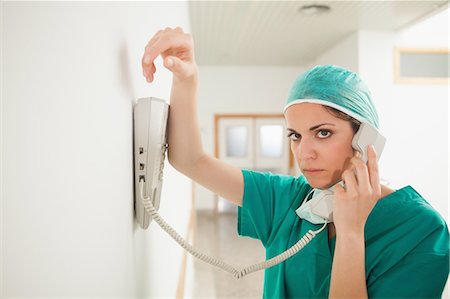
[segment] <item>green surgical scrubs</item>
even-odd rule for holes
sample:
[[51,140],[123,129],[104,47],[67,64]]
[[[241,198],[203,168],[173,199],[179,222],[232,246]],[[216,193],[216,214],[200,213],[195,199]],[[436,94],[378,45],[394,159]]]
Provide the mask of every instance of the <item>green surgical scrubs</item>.
[[[411,187],[407,186],[379,200],[369,216],[365,228],[365,265],[366,281],[369,298],[440,298],[449,273],[449,233],[446,223],[434,209]],[[309,230],[316,230],[322,227],[301,219],[297,216],[296,211],[311,188],[303,176],[294,177],[242,170],[244,182],[243,206],[238,208],[238,231],[240,235],[259,239],[266,250],[266,259],[271,258],[283,252],[297,242]],[[328,298],[335,243],[335,237],[328,241],[328,230],[325,229],[297,254],[278,265],[265,270],[264,287],[264,298]]]

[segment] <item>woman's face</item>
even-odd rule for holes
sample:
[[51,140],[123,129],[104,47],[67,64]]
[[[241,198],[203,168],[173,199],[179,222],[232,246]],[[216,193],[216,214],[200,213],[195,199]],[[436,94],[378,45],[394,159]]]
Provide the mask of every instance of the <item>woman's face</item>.
[[290,139],[291,149],[299,167],[311,186],[314,188],[326,189],[332,186],[341,180],[342,173],[348,166],[349,161],[354,152],[351,144],[354,134],[350,122],[339,118],[333,115],[329,112],[320,104],[306,103],[301,103],[290,106],[285,113],[288,135]]

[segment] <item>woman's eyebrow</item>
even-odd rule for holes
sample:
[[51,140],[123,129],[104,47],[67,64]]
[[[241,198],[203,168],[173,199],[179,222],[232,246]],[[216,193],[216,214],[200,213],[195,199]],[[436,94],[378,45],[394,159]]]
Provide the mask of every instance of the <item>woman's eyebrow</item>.
[[[319,124],[314,126],[309,129],[311,131],[313,131],[322,126],[325,125],[335,126],[335,124],[329,123],[321,123],[323,124]],[[299,133],[294,130],[295,129],[288,128],[286,129],[288,130],[298,134]]]
[[335,124],[329,123],[324,123],[317,125],[310,128],[310,129],[308,130],[313,131],[320,127],[324,125],[328,125],[335,126]]

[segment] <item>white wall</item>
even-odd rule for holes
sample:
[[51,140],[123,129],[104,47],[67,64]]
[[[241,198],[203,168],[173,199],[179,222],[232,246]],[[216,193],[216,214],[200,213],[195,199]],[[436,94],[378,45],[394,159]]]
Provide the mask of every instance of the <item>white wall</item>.
[[[282,113],[288,93],[294,80],[306,68],[298,67],[281,67],[259,66],[250,67],[232,66],[199,66],[199,119],[202,132],[202,139],[204,148],[209,154],[214,155],[214,115],[223,113],[242,114],[248,113],[255,114],[269,114]],[[196,209],[213,209],[214,202],[213,200],[214,196],[211,192],[196,183]]]
[[[401,136],[408,141],[402,143],[400,137],[398,145],[405,144],[414,149],[415,165],[407,164],[404,158],[401,162],[410,170],[413,187],[417,186],[418,190],[423,193],[426,198],[445,218],[448,224],[450,219],[449,210],[449,105],[449,85],[419,85],[413,86],[406,84],[394,84],[393,97],[403,100],[397,103],[399,112],[406,103],[410,109],[411,113],[406,114],[407,122],[411,130],[406,134],[397,131],[397,136]],[[426,20],[397,33],[394,41],[395,47],[428,48],[450,48],[449,9],[448,5],[445,9],[437,13]],[[398,178],[401,184],[405,184],[402,178]]]
[[[182,250],[153,223],[147,231],[141,230],[133,220],[132,105],[136,98],[151,96],[169,98],[171,79],[169,72],[160,69],[154,84],[150,87],[141,75],[140,60],[145,44],[156,31],[167,26],[181,26],[189,30],[187,3],[179,2],[164,3],[160,2],[140,3],[110,2],[2,2],[2,81],[1,132],[2,138],[1,189],[1,251],[1,297],[174,297],[178,280]],[[183,236],[185,232],[190,209],[191,184],[188,180],[167,166],[160,210]]]
[[[380,165],[382,175],[395,189],[411,184],[448,222],[448,180],[448,106],[449,90],[447,85],[427,84],[400,84],[394,83],[394,47],[412,46],[416,48],[432,48],[439,47],[437,43],[432,43],[427,36],[435,34],[435,30],[409,35],[417,30],[413,27],[401,32],[395,33],[364,31],[359,32],[359,71],[364,81],[369,85],[380,116],[381,127],[388,140]],[[436,39],[441,43],[448,43],[448,31]],[[410,38],[404,39],[407,34]],[[434,26],[430,28],[439,28]]]
[[358,33],[356,32],[351,34],[333,46],[333,47],[322,53],[315,59],[313,65],[328,65],[326,64],[338,65],[353,71],[357,72],[359,68],[358,37]]

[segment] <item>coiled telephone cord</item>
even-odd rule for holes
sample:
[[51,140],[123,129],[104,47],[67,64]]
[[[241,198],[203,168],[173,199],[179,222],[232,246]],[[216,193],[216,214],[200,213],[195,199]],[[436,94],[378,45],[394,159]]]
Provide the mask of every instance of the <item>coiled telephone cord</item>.
[[232,265],[203,253],[197,251],[185,240],[168,224],[164,221],[153,206],[151,198],[149,196],[145,197],[143,193],[144,182],[142,178],[139,183],[140,185],[140,194],[143,201],[143,206],[155,222],[175,240],[178,244],[195,257],[205,262],[220,268],[228,272],[238,279],[242,278],[251,273],[277,265],[295,254],[308,244],[310,241],[326,227],[327,223],[324,224],[323,227],[315,231],[309,230],[299,241],[284,252],[270,259],[247,267],[240,270],[236,269]]

